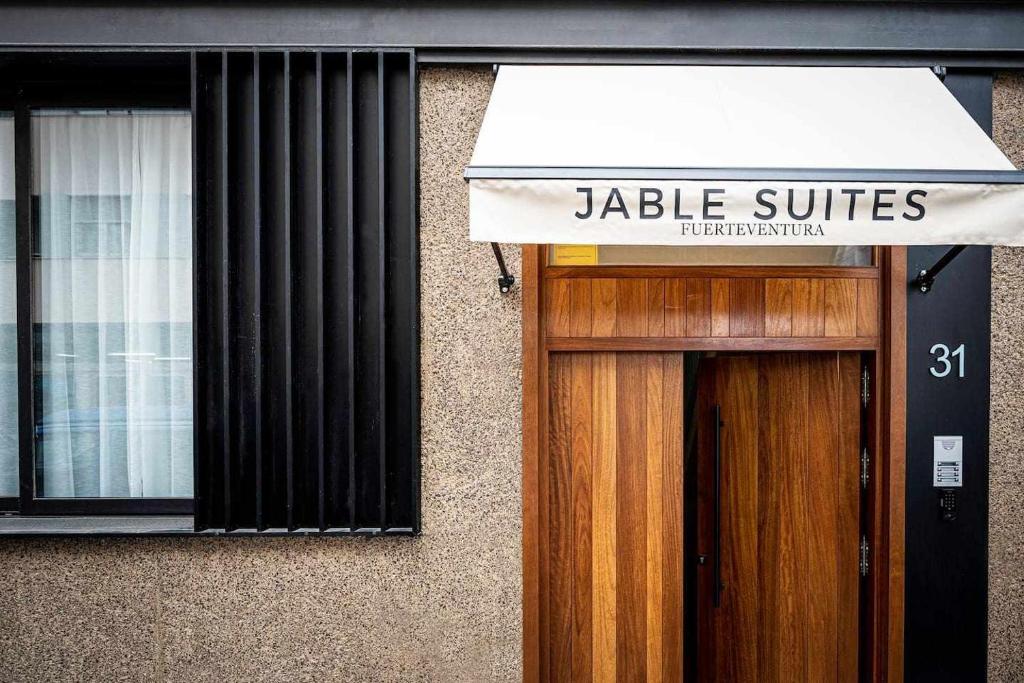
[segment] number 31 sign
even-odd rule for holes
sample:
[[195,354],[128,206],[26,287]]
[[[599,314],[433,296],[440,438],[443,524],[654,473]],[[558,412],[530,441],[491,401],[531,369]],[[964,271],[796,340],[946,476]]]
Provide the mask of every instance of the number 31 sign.
[[962,379],[965,375],[965,345],[961,344],[951,351],[948,345],[940,343],[931,346],[930,353],[934,357],[933,365],[929,368],[930,372],[934,377],[941,378],[948,376],[953,368],[953,364],[950,359],[955,357],[958,361],[958,372],[957,376]]

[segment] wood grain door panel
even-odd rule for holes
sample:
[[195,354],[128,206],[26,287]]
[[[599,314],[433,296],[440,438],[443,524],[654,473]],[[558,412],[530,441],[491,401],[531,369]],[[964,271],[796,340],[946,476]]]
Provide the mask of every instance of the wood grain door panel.
[[[858,386],[860,360],[856,353],[778,353],[705,359],[698,375],[698,551],[709,560],[698,569],[698,666],[701,681],[857,681],[860,408]],[[713,606],[716,503],[720,506],[721,602]],[[720,486],[715,488],[714,405],[721,407]]]
[[878,339],[879,328],[878,281],[872,278],[833,277],[817,278],[782,278],[760,277],[738,278],[565,278],[548,280],[545,307],[546,336],[550,338],[693,338],[697,339],[760,338],[812,340],[818,338],[845,339]]
[[679,353],[581,353],[552,353],[549,362],[547,582],[542,582],[541,625],[547,624],[547,638],[542,638],[542,678],[553,681],[679,681],[682,675],[683,611],[682,576],[682,446],[683,356]]
[[[698,382],[697,550],[711,559],[697,570],[698,668],[700,680],[742,681],[857,680],[859,480],[859,355],[855,353],[778,353],[710,358],[703,361]],[[545,576],[541,586],[542,679],[553,681],[679,681],[683,672],[683,355],[679,353],[567,352],[550,354],[546,483],[547,514]],[[710,409],[716,403],[722,406],[721,533],[723,591],[720,608],[710,606],[714,492]]]

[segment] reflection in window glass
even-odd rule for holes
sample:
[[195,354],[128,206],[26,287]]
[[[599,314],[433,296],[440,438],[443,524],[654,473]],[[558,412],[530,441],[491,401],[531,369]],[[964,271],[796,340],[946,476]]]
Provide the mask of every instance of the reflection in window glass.
[[188,497],[192,495],[192,309],[191,122],[187,113],[140,111],[45,111],[32,114],[34,193],[38,199],[34,240],[34,383],[37,494],[46,497]]
[[0,112],[0,497],[13,497],[18,495],[18,445],[17,366],[15,237],[14,132],[14,122],[10,113]]

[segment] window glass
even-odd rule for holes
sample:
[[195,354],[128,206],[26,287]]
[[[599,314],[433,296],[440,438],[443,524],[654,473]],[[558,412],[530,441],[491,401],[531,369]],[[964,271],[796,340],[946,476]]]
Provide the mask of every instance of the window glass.
[[563,251],[563,247],[571,245],[553,245],[549,262],[553,265],[764,265],[796,266],[870,266],[872,262],[872,246],[789,246],[754,247],[726,246],[622,246],[602,245],[584,252],[576,245]]
[[0,112],[0,497],[14,497],[18,495],[18,439],[16,297],[14,178],[14,123],[10,112]]
[[37,495],[44,497],[190,497],[193,492],[191,122],[188,113],[143,111],[37,111],[32,116],[34,219],[34,329],[33,370]]

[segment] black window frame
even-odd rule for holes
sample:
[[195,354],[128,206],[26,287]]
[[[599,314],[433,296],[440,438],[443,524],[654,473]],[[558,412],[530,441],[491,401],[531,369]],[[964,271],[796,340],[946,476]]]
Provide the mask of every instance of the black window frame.
[[33,284],[32,262],[35,209],[32,196],[33,165],[31,135],[31,117],[34,110],[53,108],[116,109],[133,108],[191,110],[188,61],[178,58],[165,62],[142,54],[140,64],[133,64],[131,59],[83,58],[30,59],[26,62],[16,61],[0,72],[0,110],[13,112],[15,131],[16,300],[18,401],[18,497],[0,498],[0,512],[34,516],[193,515],[195,497],[161,498],[69,498],[37,496],[33,368],[34,336],[32,309],[36,295]]

